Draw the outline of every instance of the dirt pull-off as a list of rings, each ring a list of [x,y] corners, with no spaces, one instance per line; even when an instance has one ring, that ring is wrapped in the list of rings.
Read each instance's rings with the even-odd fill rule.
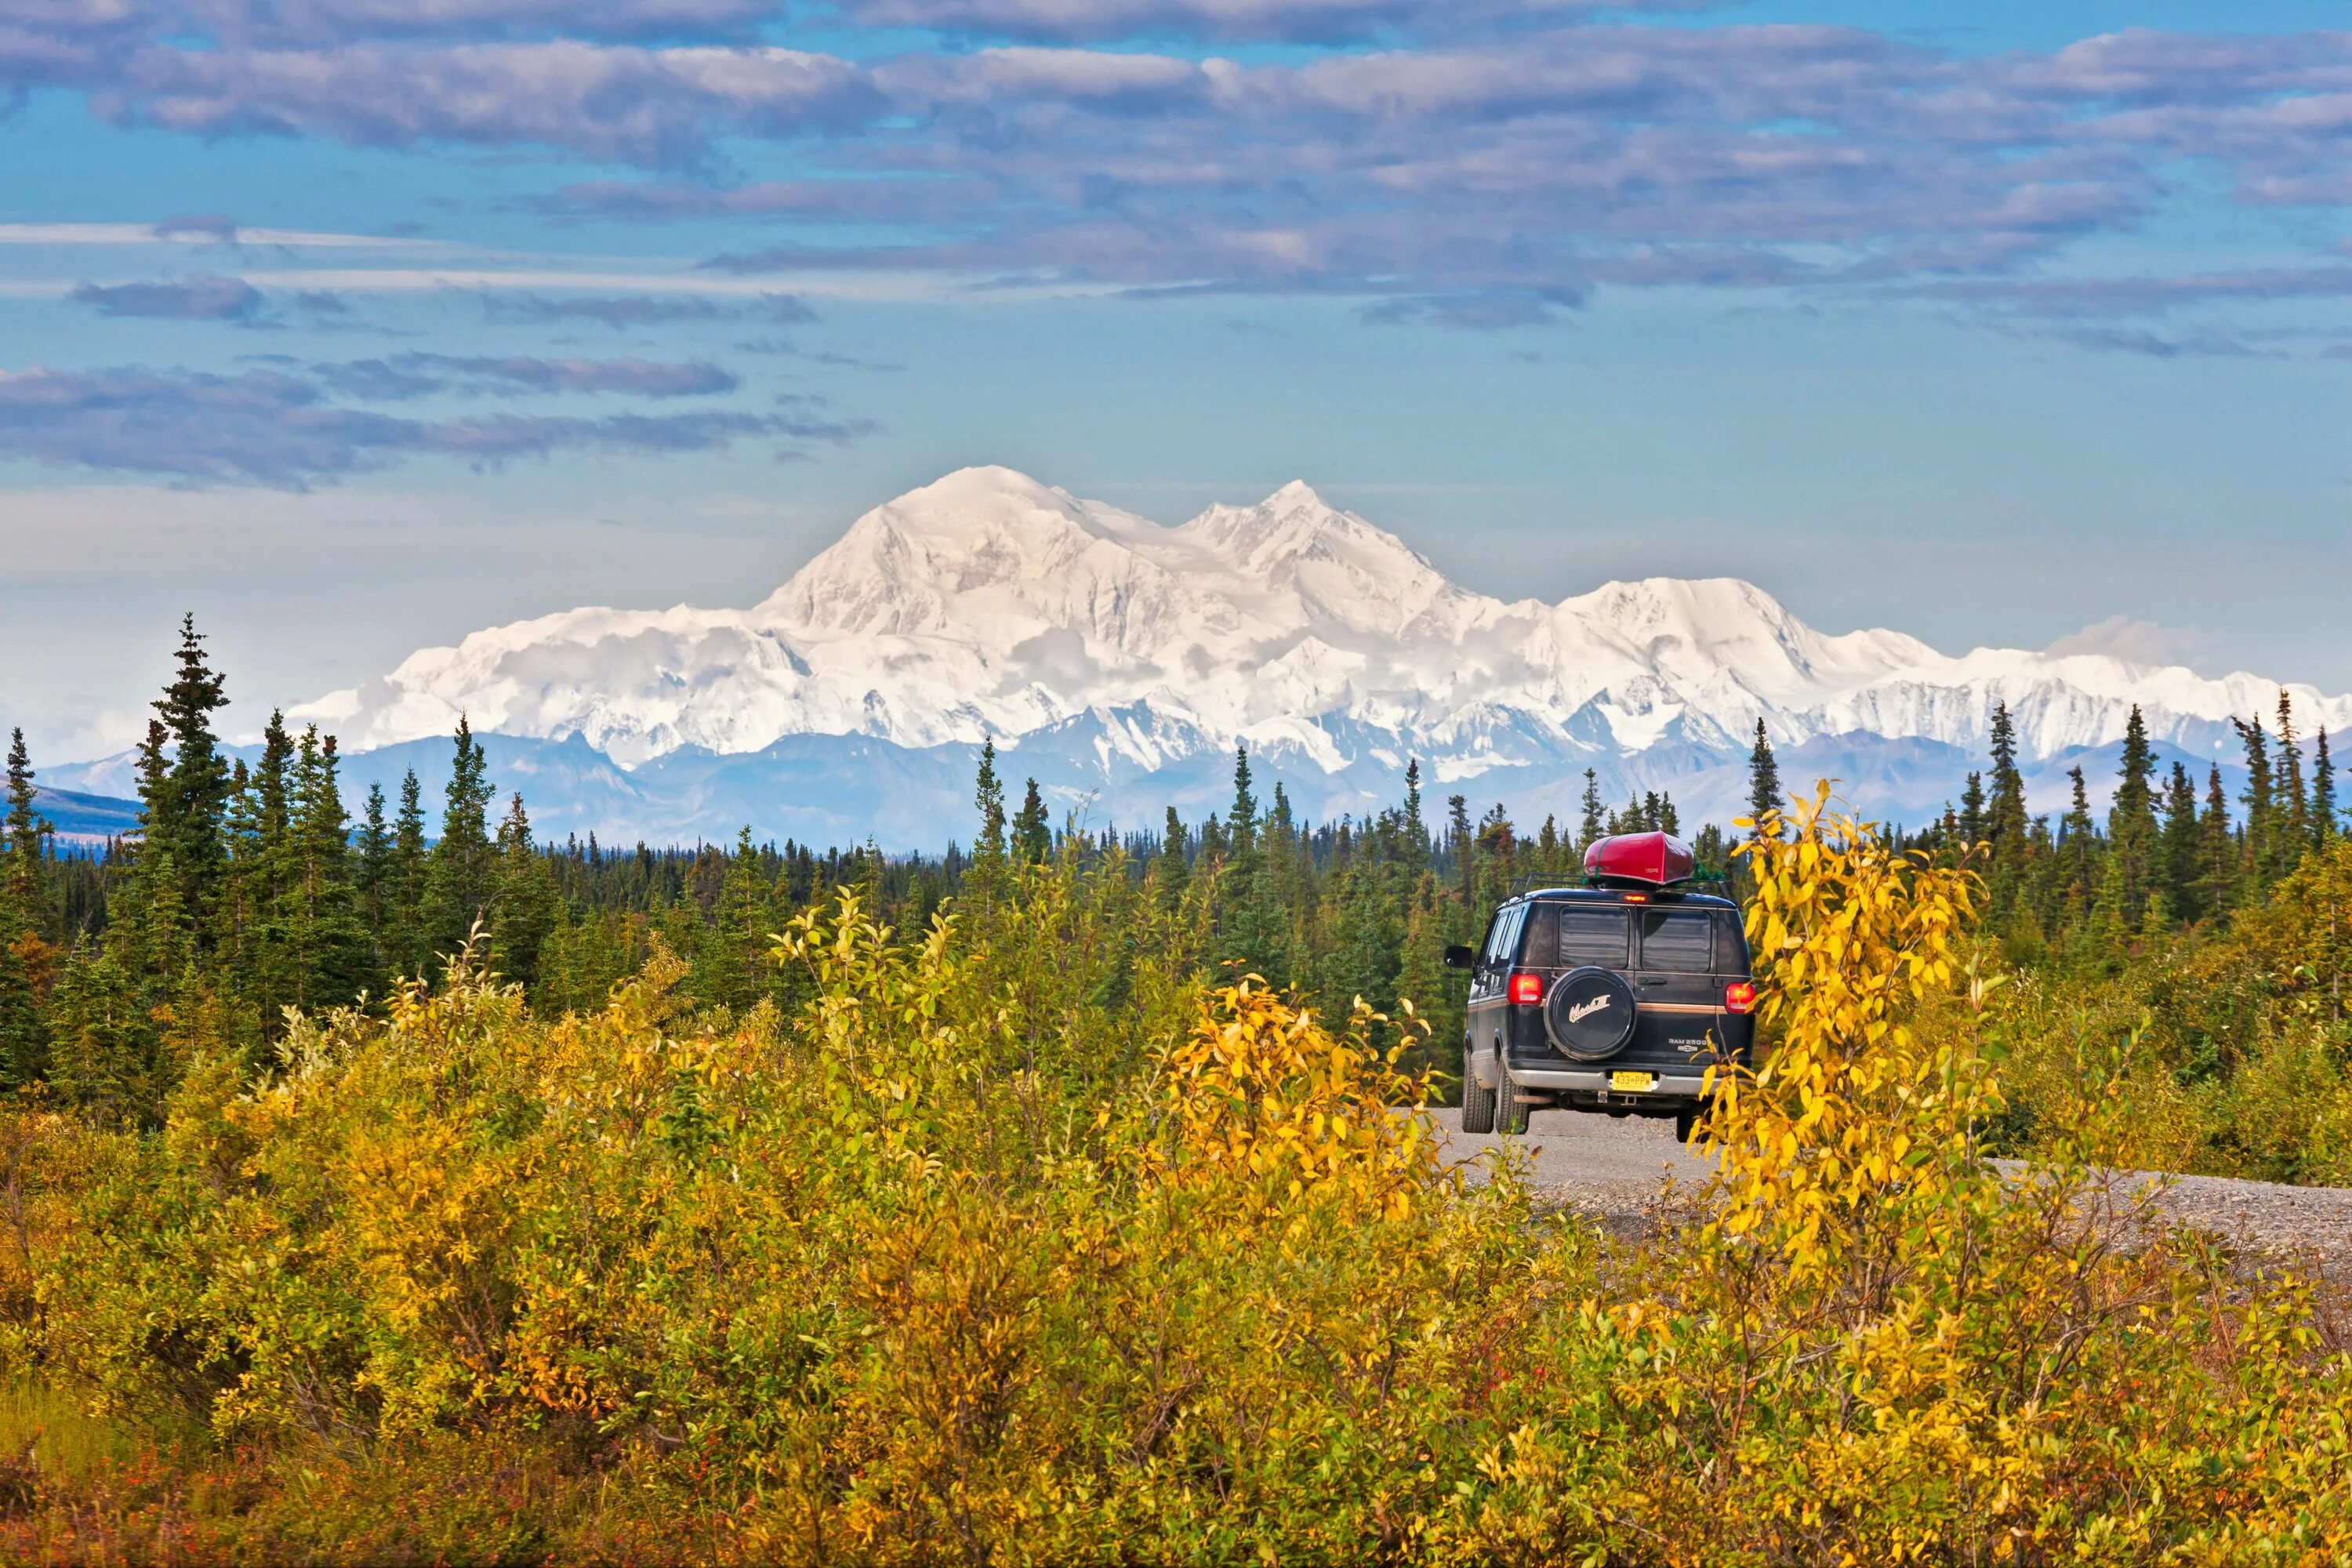
[[[1473,1180],[1479,1179],[1482,1154],[1498,1146],[1517,1146],[1528,1157],[1527,1179],[1539,1201],[1590,1216],[1619,1235],[1645,1235],[1669,1215],[1663,1196],[1671,1175],[1677,1203],[1694,1201],[1709,1171],[1706,1162],[1675,1142],[1672,1121],[1558,1110],[1536,1110],[1526,1134],[1512,1138],[1463,1133],[1454,1110],[1436,1111],[1444,1156],[1449,1163],[1468,1163]],[[2210,1176],[2164,1176],[2116,1172],[2112,1196],[2120,1206],[2140,1191],[2153,1192],[2158,1206],[2169,1217],[2216,1237],[2243,1252],[2316,1258],[2339,1279],[2352,1269],[2352,1189],[2294,1186]]]

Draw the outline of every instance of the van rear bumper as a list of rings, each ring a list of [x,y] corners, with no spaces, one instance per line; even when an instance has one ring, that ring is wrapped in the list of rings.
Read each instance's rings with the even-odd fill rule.
[[[1508,1068],[1514,1082],[1525,1088],[1545,1092],[1611,1094],[1611,1070],[1608,1067],[1584,1068],[1522,1068],[1515,1065]],[[1656,1081],[1652,1089],[1643,1091],[1619,1091],[1611,1098],[1615,1102],[1703,1098],[1705,1074],[1661,1072],[1645,1067],[1623,1069],[1651,1072]]]

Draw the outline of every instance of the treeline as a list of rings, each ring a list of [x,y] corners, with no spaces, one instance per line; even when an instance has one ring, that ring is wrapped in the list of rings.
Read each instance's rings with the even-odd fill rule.
[[[2179,761],[2160,776],[2138,705],[2129,714],[2112,800],[2103,816],[2094,812],[2083,767],[2070,768],[2071,802],[2063,816],[2028,816],[2014,721],[2005,703],[1995,708],[1990,727],[1990,770],[1969,773],[1958,803],[1911,844],[1960,853],[1964,847],[1981,846],[1977,864],[1989,887],[1989,927],[2002,937],[2011,961],[2030,963],[2043,956],[2092,961],[2116,958],[2136,940],[2186,928],[2223,924],[2239,910],[2262,905],[2271,889],[2343,834],[2336,769],[2324,727],[2314,738],[2308,770],[2290,695],[2280,691],[2272,730],[2259,714],[2232,721],[2242,745],[2248,779],[2233,803],[2214,763],[2200,782]]]
[[[190,621],[139,752],[142,832],[92,857],[53,854],[20,732],[10,752],[0,939],[0,1084],[33,1085],[104,1119],[151,1126],[186,1062],[227,1052],[258,1064],[294,1013],[384,1004],[402,984],[431,984],[461,950],[522,987],[541,1014],[593,1011],[659,951],[686,963],[681,992],[706,1010],[797,1005],[794,973],[770,962],[771,933],[847,886],[901,931],[919,930],[947,900],[985,912],[1019,866],[1066,858],[1080,871],[1116,871],[1130,893],[1137,942],[1187,954],[1210,974],[1255,973],[1336,1018],[1360,997],[1391,1016],[1407,997],[1433,1025],[1428,1065],[1452,1069],[1461,1005],[1441,965],[1445,945],[1475,938],[1490,908],[1517,885],[1577,877],[1585,847],[1607,833],[1684,827],[1671,796],[1654,792],[1610,806],[1588,770],[1578,820],[1523,829],[1498,804],[1477,816],[1458,793],[1430,820],[1417,763],[1408,767],[1404,800],[1360,820],[1303,821],[1279,784],[1261,801],[1244,748],[1228,808],[1189,824],[1172,808],[1149,831],[1055,825],[1033,779],[1013,805],[988,745],[976,780],[974,841],[934,858],[756,841],[676,849],[538,841],[520,793],[500,803],[479,745],[461,719],[446,790],[429,806],[413,772],[392,800],[372,786],[354,814],[342,793],[336,738],[270,718],[257,763],[230,759],[213,726],[226,692]],[[2284,692],[2273,728],[2241,721],[2251,783],[2234,804],[2212,768],[2201,788],[2179,763],[2159,778],[2140,713],[2132,711],[2112,806],[2095,817],[2080,767],[2072,808],[2057,818],[2028,814],[2014,723],[2005,705],[1992,714],[1990,770],[1973,773],[1940,821],[1895,838],[1977,868],[1988,881],[1990,924],[2014,963],[2105,962],[2165,931],[2221,926],[2339,833],[2335,773],[2324,731],[2306,759]],[[1753,810],[1785,801],[1769,735],[1759,721],[1749,764]],[[1702,871],[1740,890],[1723,828],[1692,832]]]
[[[1590,773],[1580,821],[1523,837],[1499,805],[1475,819],[1458,794],[1434,829],[1425,819],[1418,763],[1408,769],[1405,801],[1364,821],[1301,822],[1280,785],[1261,803],[1244,749],[1236,756],[1232,805],[1191,824],[1172,809],[1154,832],[1055,826],[1033,779],[1012,806],[985,747],[975,797],[980,829],[970,851],[892,858],[875,848],[757,844],[747,827],[731,847],[613,849],[595,842],[540,843],[520,793],[500,805],[480,746],[461,719],[447,787],[430,811],[413,771],[393,800],[373,786],[354,814],[343,796],[336,738],[270,717],[257,763],[229,758],[213,724],[226,691],[190,620],[138,755],[142,833],[92,856],[57,856],[36,810],[35,774],[19,731],[10,760],[5,880],[0,893],[0,1083],[34,1084],[108,1121],[152,1125],[187,1062],[228,1053],[257,1063],[295,1013],[383,1003],[401,984],[431,982],[460,950],[520,985],[541,1012],[592,1011],[660,950],[686,962],[682,992],[707,1009],[794,1004],[793,975],[770,961],[771,936],[803,910],[851,886],[901,930],[919,929],[951,897],[985,910],[1017,867],[1055,858],[1122,873],[1146,918],[1216,971],[1259,973],[1339,1016],[1360,995],[1386,1013],[1405,994],[1436,1014],[1438,1042],[1458,1037],[1441,969],[1444,946],[1473,936],[1487,908],[1525,876],[1573,876],[1585,846],[1607,832],[1680,826],[1672,798],[1654,793],[1607,808]],[[1727,859],[1721,833],[1701,831],[1703,856],[1719,872]]]

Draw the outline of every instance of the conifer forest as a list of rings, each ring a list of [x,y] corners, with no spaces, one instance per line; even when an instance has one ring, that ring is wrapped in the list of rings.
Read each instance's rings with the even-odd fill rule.
[[[189,623],[139,751],[140,831],[100,846],[53,844],[21,731],[10,749],[0,928],[0,1557],[51,1562],[533,1562],[2331,1563],[2352,1552],[2352,1314],[2323,1263],[2234,1252],[2114,1186],[2114,1168],[2352,1185],[2352,849],[2326,733],[2304,734],[2291,700],[2238,721],[2246,784],[2158,766],[2136,710],[2105,810],[2080,768],[2063,816],[2031,811],[2006,708],[1938,820],[1900,828],[1857,822],[1827,784],[1785,777],[1759,723],[1748,817],[1690,825],[1664,794],[1608,802],[1589,775],[1578,821],[1530,823],[1420,784],[1368,819],[1307,823],[1236,753],[1229,807],[1137,828],[1062,820],[988,748],[960,840],[917,858],[785,842],[678,847],[543,841],[461,721],[446,793],[346,797],[335,737],[271,718],[256,763],[230,760],[216,728],[227,680]],[[1437,1147],[1457,1087],[1465,981],[1443,961],[1511,889],[1576,880],[1596,838],[1650,827],[1680,833],[1746,915],[1762,993],[1760,1068],[1725,1076],[1701,1142],[1716,1174],[1643,1237],[1608,1233],[1532,1192],[1507,1153],[1466,1170]]]

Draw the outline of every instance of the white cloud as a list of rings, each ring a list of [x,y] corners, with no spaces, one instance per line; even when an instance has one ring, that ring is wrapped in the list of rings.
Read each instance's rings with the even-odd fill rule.
[[[2051,642],[2045,651],[2054,655],[2103,655],[2148,666],[2179,665],[2201,671],[2201,661],[2216,651],[2217,638],[2200,628],[2169,626],[2117,614]]]

